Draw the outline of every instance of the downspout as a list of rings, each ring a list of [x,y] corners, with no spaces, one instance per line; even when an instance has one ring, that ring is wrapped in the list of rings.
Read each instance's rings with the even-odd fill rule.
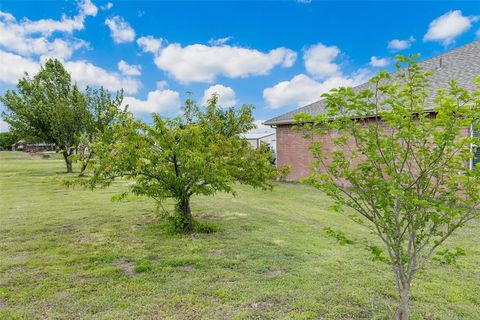
[[[474,156],[469,159],[469,169],[472,170],[473,168],[473,157],[475,157],[475,153],[474,155],[473,152],[474,145],[472,142],[470,145],[470,151],[473,155]],[[473,138],[474,136],[473,128],[473,124],[471,124],[470,127],[470,137]]]

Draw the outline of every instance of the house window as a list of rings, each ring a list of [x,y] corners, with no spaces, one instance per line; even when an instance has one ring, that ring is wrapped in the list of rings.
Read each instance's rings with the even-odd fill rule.
[[[473,144],[472,143],[471,148],[473,154],[473,158],[470,161],[470,167],[471,169],[476,166],[476,164],[480,162],[480,146]],[[473,125],[470,128],[470,133],[472,137],[476,137],[480,136],[480,129],[478,128],[474,128]]]

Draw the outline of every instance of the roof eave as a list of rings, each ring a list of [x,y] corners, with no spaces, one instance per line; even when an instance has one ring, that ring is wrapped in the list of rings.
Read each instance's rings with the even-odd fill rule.
[[[276,125],[283,125],[294,124],[296,120],[292,119],[288,119],[286,120],[280,120],[276,121],[270,120],[264,122],[261,124],[273,126]],[[356,116],[358,117],[353,116],[352,118],[372,118],[379,117],[378,113],[374,115],[370,115],[361,117]],[[434,108],[426,108],[425,107],[424,112],[428,113],[432,113],[436,111],[435,110]],[[328,118],[328,120],[333,120],[333,118]]]
[[[271,126],[278,125],[293,124],[294,122],[294,120],[293,119],[290,119],[286,120],[277,120],[279,121],[272,120],[268,120],[262,123],[263,125],[267,125]]]

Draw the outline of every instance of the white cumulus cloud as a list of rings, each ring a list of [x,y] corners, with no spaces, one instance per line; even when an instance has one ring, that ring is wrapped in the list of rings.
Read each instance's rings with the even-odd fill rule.
[[[154,61],[158,68],[167,72],[177,80],[183,83],[198,82],[203,82],[210,83],[215,81],[216,77],[221,75],[231,78],[238,78],[256,75],[264,75],[269,73],[274,67],[279,66],[288,67],[292,66],[296,59],[296,53],[289,49],[281,47],[267,52],[262,52],[258,50],[226,45],[216,46],[211,46],[200,44],[189,45],[184,47],[177,43],[173,43],[158,51]],[[152,52],[154,48],[147,50]]]
[[[157,54],[159,51],[163,42],[163,39],[159,39],[155,38],[152,36],[143,36],[145,37],[140,37],[137,41],[138,47],[139,45],[143,52],[151,52],[149,53]]]
[[[96,15],[97,9],[89,0],[78,2],[78,14],[73,17],[62,16],[60,20],[48,19],[42,19],[34,21],[24,18],[19,21],[10,13],[0,11],[0,47],[7,51],[27,56],[37,55],[42,56],[54,57],[62,59],[67,59],[71,57],[73,52],[83,47],[88,47],[88,42],[70,37],[66,38],[53,37],[53,33],[62,33],[70,35],[75,31],[84,29],[84,21],[86,16],[92,16]]]
[[[27,58],[11,53],[0,50],[0,81],[6,83],[12,84],[16,84],[18,81],[24,74],[26,72],[30,75],[35,74],[39,69],[39,64],[31,59]]]
[[[328,46],[318,43],[305,49],[304,54],[305,67],[309,75],[305,74],[299,74],[295,76],[290,80],[282,81],[271,87],[263,89],[263,97],[269,107],[274,108],[278,108],[286,106],[303,106],[316,101],[320,100],[322,94],[341,86],[355,86],[364,82],[368,79],[369,71],[362,69],[350,75],[345,75],[340,65],[335,61],[341,53],[340,49],[335,46]]]
[[[109,10],[113,7],[113,3],[112,2],[108,2],[103,6],[101,6],[101,9],[104,10]]]
[[[202,102],[205,106],[214,93],[218,95],[218,105],[225,107],[231,107],[236,105],[237,101],[235,91],[230,87],[228,87],[218,84],[211,86],[204,91]]]
[[[472,24],[478,20],[478,17],[471,17],[463,16],[461,10],[454,10],[446,13],[430,22],[429,27],[427,32],[424,36],[424,41],[439,41],[444,45],[448,45],[454,42],[457,37],[471,28]]]
[[[225,44],[233,38],[232,36],[229,36],[227,37],[215,39],[210,39],[208,42],[208,44],[215,46],[220,46]]]
[[[387,66],[390,62],[387,58],[381,58],[374,56],[372,56],[370,60],[370,65],[374,67],[383,67]]]
[[[393,51],[397,51],[404,50],[410,48],[413,42],[415,42],[415,38],[411,36],[411,37],[405,40],[398,39],[394,39],[392,40],[388,43],[388,49],[392,50]]]
[[[64,16],[62,16],[61,20],[47,19],[43,19],[35,21],[31,21],[26,19],[19,24],[22,30],[25,34],[33,34],[38,33],[43,35],[48,36],[55,32],[71,33],[76,30],[82,30],[84,27],[84,16],[78,16],[71,18]]]
[[[321,99],[321,94],[325,93],[334,88],[342,86],[354,86],[365,82],[368,78],[368,74],[366,71],[362,71],[349,77],[341,76],[334,76],[322,81],[317,81],[304,74],[297,75],[290,80],[280,82],[272,87],[264,89],[263,93],[263,97],[269,106],[274,109],[286,106],[303,106]]]
[[[137,115],[143,115],[152,113],[156,113],[173,112],[179,109],[181,104],[180,99],[179,93],[175,91],[167,89],[164,90],[158,89],[148,93],[146,100],[143,100],[128,96],[124,97],[123,104],[129,106],[129,111],[130,111]]]
[[[98,9],[90,0],[78,1],[78,14],[73,17],[62,16],[60,20],[48,19],[42,19],[34,21],[24,18],[21,22],[17,22],[13,15],[8,13],[0,12],[0,17],[5,21],[15,24],[14,29],[18,32],[26,34],[33,34],[37,33],[48,36],[55,32],[71,33],[76,30],[82,30],[84,27],[84,21],[86,16],[96,16]]]
[[[139,81],[129,76],[123,76],[115,72],[110,72],[89,62],[88,61],[70,61],[64,62],[65,69],[71,74],[72,80],[76,82],[81,86],[102,86],[109,90],[114,91],[119,90],[123,88],[126,93],[131,94],[137,93],[142,84]],[[16,84],[26,71],[30,75],[36,74],[40,68],[40,64],[35,60],[1,50],[0,51],[0,77],[0,82],[12,84]]]
[[[12,22],[16,20],[14,16],[12,14],[5,12],[0,11],[0,20],[3,20],[8,22]]]
[[[129,77],[123,77],[119,74],[114,72],[110,72],[100,67],[94,65],[86,61],[69,61],[64,63],[65,68],[71,73],[72,79],[80,85],[84,86],[88,85],[93,86],[102,86],[107,89],[113,91],[124,89],[125,93],[132,94],[136,93],[141,86],[141,83],[136,79]]]
[[[340,55],[340,49],[335,46],[326,46],[321,43],[318,43],[307,48],[304,52],[304,57],[305,67],[308,73],[316,78],[322,79],[340,74],[340,69],[339,65],[335,63],[336,58]]]
[[[98,12],[98,8],[90,1],[92,0],[85,0],[79,2],[79,7],[82,13],[87,16],[96,16]]]
[[[166,88],[167,88],[168,84],[167,81],[163,80],[159,81],[156,82],[156,87],[158,90],[162,90]]]
[[[118,16],[114,16],[113,18],[109,18],[105,20],[105,24],[109,27],[112,37],[115,43],[123,43],[130,42],[134,41],[135,37],[135,31],[123,18]]]
[[[120,60],[117,65],[120,72],[121,72],[126,75],[133,76],[137,76],[141,75],[141,65],[131,65],[127,63],[123,60]]]

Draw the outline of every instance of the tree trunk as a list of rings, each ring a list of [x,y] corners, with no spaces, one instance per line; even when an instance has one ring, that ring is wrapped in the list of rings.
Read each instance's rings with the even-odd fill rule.
[[[177,205],[178,206],[178,210],[182,215],[182,222],[183,232],[187,233],[191,233],[193,230],[193,218],[191,212],[189,201],[189,199],[181,199]]]
[[[84,171],[85,171],[88,164],[89,163],[84,163],[81,165],[80,174],[79,172],[79,177],[83,177],[84,175]]]
[[[400,304],[397,311],[397,320],[407,320],[409,316],[408,312],[409,310],[409,303],[410,287],[410,283],[404,283],[403,286],[402,290],[400,293]]]
[[[66,151],[63,151],[63,156],[65,160],[67,171],[67,173],[71,173],[73,172],[73,168],[71,159],[69,158],[70,154]]]
[[[93,153],[89,153],[87,159],[82,163],[80,171],[79,176],[84,176],[84,172],[86,169],[88,165],[88,164],[93,157]]]

